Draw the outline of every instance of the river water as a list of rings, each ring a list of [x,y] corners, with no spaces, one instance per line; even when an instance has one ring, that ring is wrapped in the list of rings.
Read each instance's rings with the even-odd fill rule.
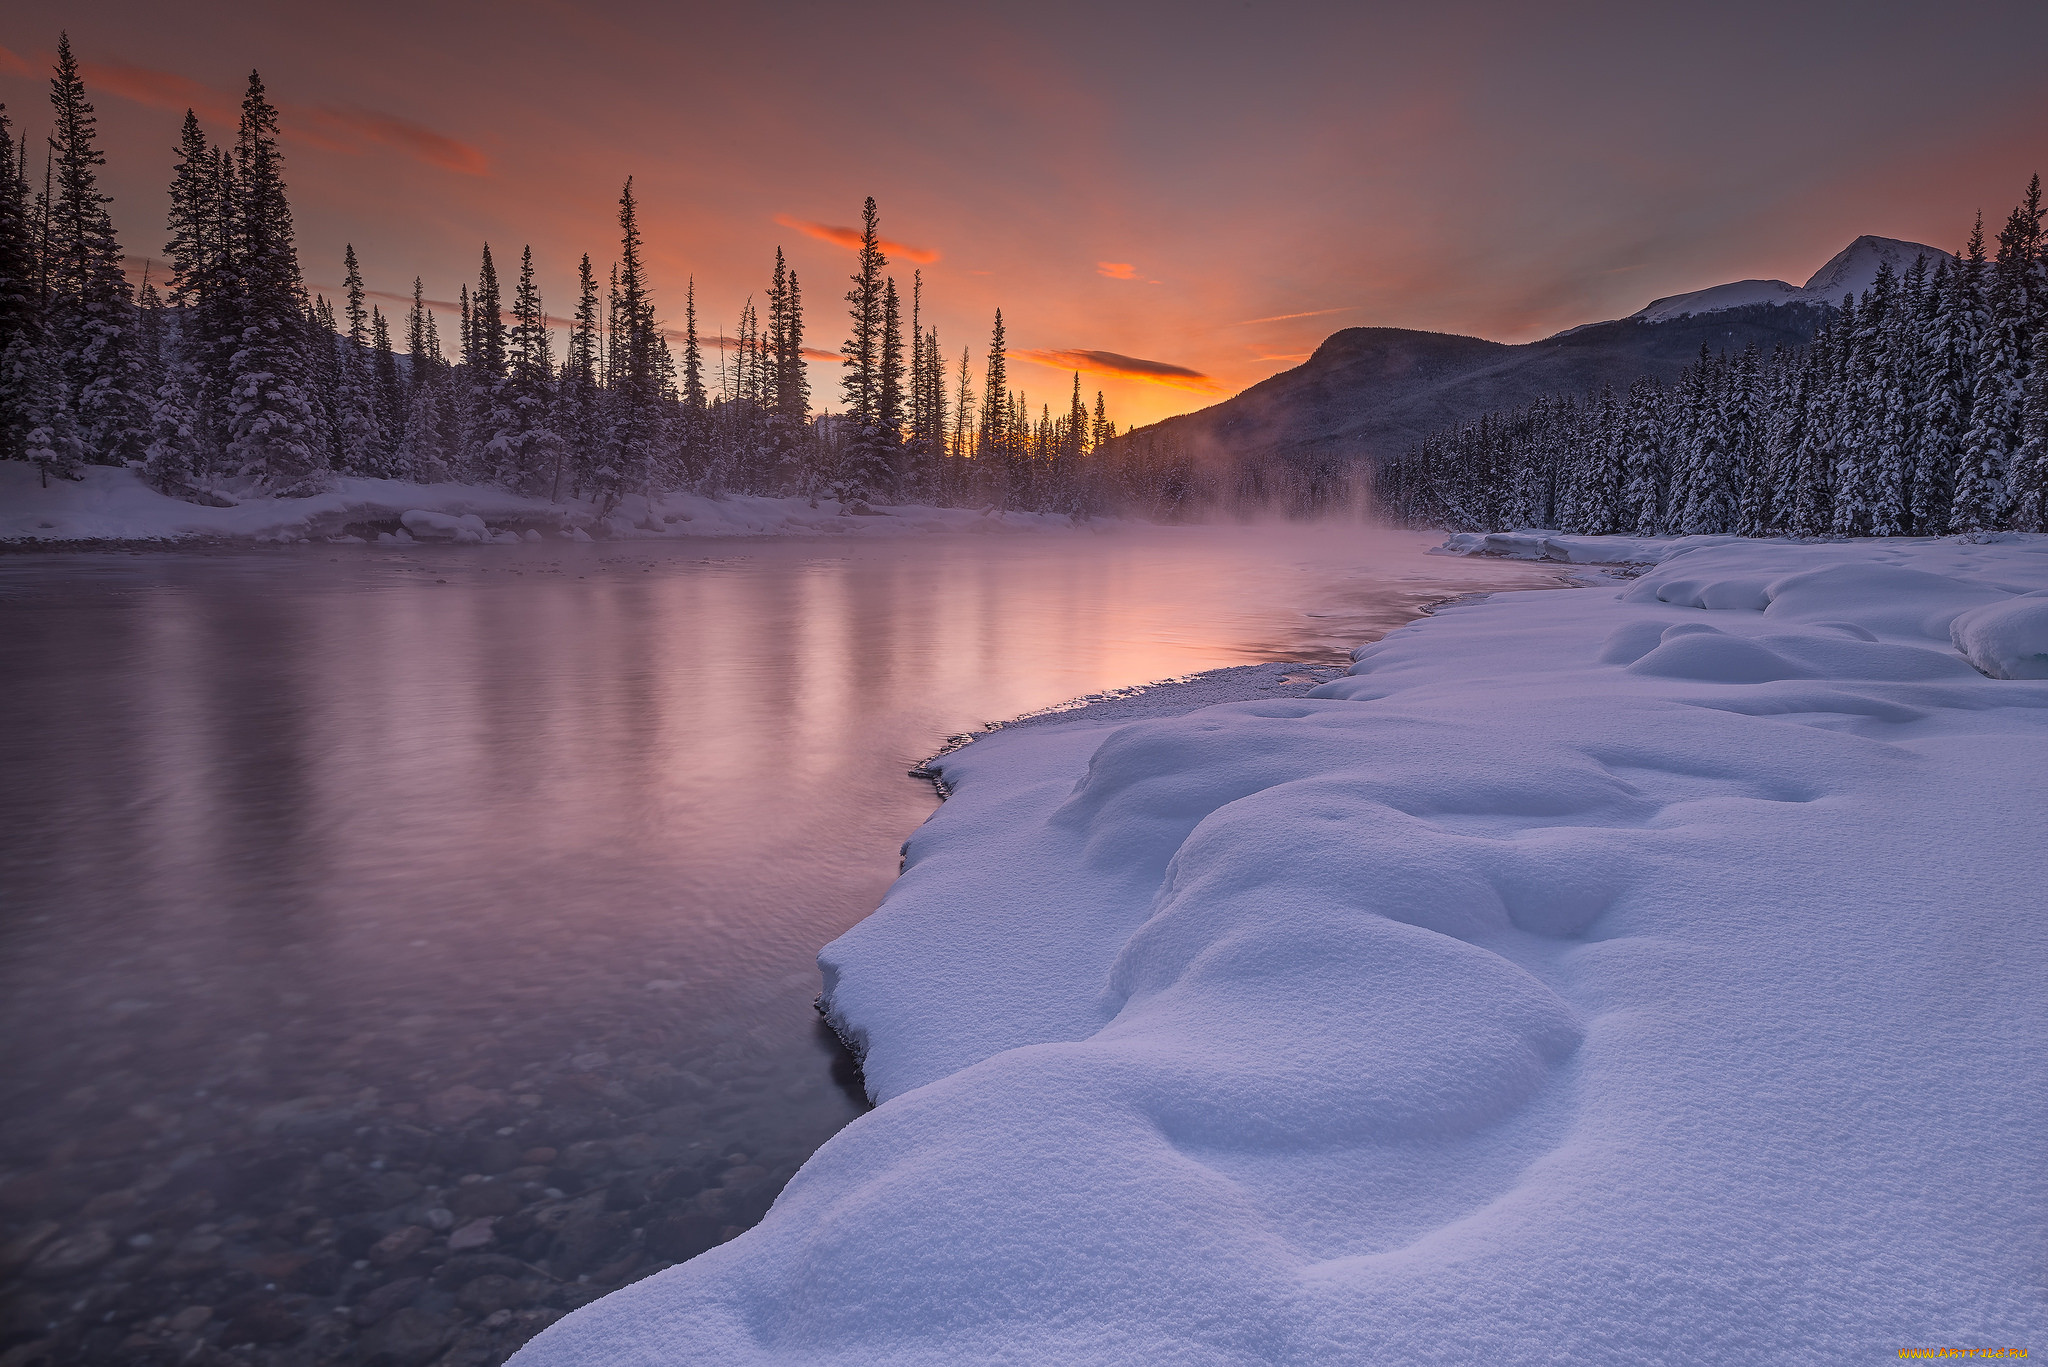
[[[17,555],[0,560],[0,1004],[0,1347],[12,1363],[202,1361],[493,1363],[566,1309],[728,1237],[757,1220],[796,1166],[862,1108],[857,1076],[813,1013],[816,949],[873,909],[896,872],[898,846],[937,800],[905,771],[953,735],[1086,693],[1258,659],[1329,663],[1451,593],[1555,581],[1538,568],[1423,556],[1429,537],[1288,527],[797,541]]]

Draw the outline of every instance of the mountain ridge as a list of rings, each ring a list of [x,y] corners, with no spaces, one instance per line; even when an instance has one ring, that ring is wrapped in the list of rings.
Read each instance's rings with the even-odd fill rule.
[[[1884,263],[1902,272],[1920,252],[1932,261],[1951,254],[1920,244],[1864,234],[1833,256],[1801,287],[1781,281],[1740,281],[1661,299],[1624,318],[1586,324],[1528,343],[1504,343],[1458,334],[1369,326],[1331,333],[1301,365],[1272,376],[1217,404],[1137,429],[1118,440],[1185,442],[1201,454],[1332,467],[1398,455],[1433,431],[1475,420],[1484,413],[1520,407],[1544,396],[1595,393],[1605,384],[1622,390],[1644,375],[1669,384],[1696,358],[1702,346],[1715,351],[1805,344],[1843,293],[1867,289]]]

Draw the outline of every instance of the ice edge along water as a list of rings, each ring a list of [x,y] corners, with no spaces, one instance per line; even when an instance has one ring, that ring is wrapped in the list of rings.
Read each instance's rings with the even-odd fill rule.
[[[2048,536],[1955,541],[1609,543],[1525,532],[1495,553],[1658,561],[1631,584],[1508,594],[1443,611],[1360,650],[1349,674],[1302,697],[1227,703],[1171,717],[1002,729],[936,762],[954,795],[907,844],[906,870],[879,911],[822,952],[834,1014],[862,1041],[876,1108],[823,1146],[753,1232],[571,1315],[522,1350],[522,1367],[695,1363],[1862,1363],[1910,1347],[2038,1344],[2048,1320],[2041,1284],[2048,993]]]
[[[1067,515],[905,505],[883,506],[739,495],[631,495],[604,513],[586,500],[552,501],[482,485],[435,484],[336,476],[326,492],[306,497],[252,497],[215,506],[172,498],[151,487],[134,468],[84,467],[78,479],[43,482],[27,462],[0,462],[0,544],[57,550],[70,543],[204,542],[270,544],[309,542],[456,543],[483,544],[564,539],[573,541],[771,535],[870,535],[940,531],[1031,531],[1075,526]],[[1115,519],[1097,519],[1098,527],[1119,525]]]

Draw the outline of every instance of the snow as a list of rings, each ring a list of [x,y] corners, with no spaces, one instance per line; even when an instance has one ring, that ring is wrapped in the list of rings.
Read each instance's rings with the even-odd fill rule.
[[[906,870],[878,912],[821,952],[833,1022],[860,1047],[877,1107],[818,1150],[755,1230],[569,1316],[521,1351],[521,1367],[754,1364],[1862,1363],[1915,1347],[2037,1345],[2048,1328],[2040,1191],[2048,1085],[2038,1052],[2047,1022],[2048,682],[1988,677],[1977,665],[2038,653],[2048,589],[2048,536],[1990,541],[1612,542],[1601,559],[1659,562],[1640,577],[1454,605],[1357,651],[1350,672],[1309,692],[1127,717],[1082,709],[999,730],[935,761],[953,795],[906,845]]]
[[[1810,296],[1837,305],[1846,294],[1861,295],[1872,287],[1882,265],[1889,264],[1895,275],[1902,277],[1912,266],[1916,258],[1925,255],[1930,272],[1943,259],[1954,261],[1954,255],[1939,248],[1909,241],[1863,234],[1827,262],[1806,282],[1804,289]]]
[[[1598,536],[1561,533],[1556,531],[1526,529],[1499,533],[1452,533],[1432,554],[1460,556],[1483,555],[1514,559],[1555,561],[1580,564],[1650,563],[1669,555],[1705,546],[1723,544],[1737,539],[1729,535],[1704,535],[1679,538]]]
[[[1739,281],[1655,300],[1629,317],[1647,322],[1665,322],[1688,316],[1764,304],[1770,305],[1813,302],[1802,289],[1780,280],[1768,279]]]
[[[1996,601],[1962,612],[1951,621],[1950,634],[1957,649],[1969,663],[1992,679],[2048,679],[2048,594],[2036,593],[2021,598]]]
[[[1860,295],[1872,288],[1881,265],[1889,263],[1900,277],[1924,254],[1930,270],[1942,259],[1955,259],[1942,249],[1906,241],[1864,234],[1828,261],[1801,287],[1776,279],[1745,280],[1658,299],[1629,317],[1651,323],[1666,322],[1685,317],[1760,305],[1804,304],[1837,306],[1846,294]]]
[[[812,507],[807,499],[676,494],[650,499],[634,495],[605,514],[586,500],[554,502],[480,485],[430,484],[336,476],[324,493],[304,498],[251,497],[219,507],[167,497],[148,484],[134,468],[86,466],[77,481],[58,479],[43,487],[35,466],[25,462],[0,462],[0,543],[213,540],[266,543],[379,538],[502,543],[551,537],[574,540],[767,535],[878,535],[938,531],[1025,531],[1072,527],[1073,520],[1062,515],[881,505],[862,517],[829,500]]]

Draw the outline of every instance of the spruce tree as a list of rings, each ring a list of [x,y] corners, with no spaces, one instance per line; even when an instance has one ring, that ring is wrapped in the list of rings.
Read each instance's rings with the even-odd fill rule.
[[[28,416],[35,403],[31,387],[35,370],[32,354],[43,345],[35,244],[29,211],[29,189],[19,173],[20,156],[4,106],[0,103],[0,461],[27,458]]]
[[[2009,525],[2018,530],[2048,533],[2048,326],[2035,331],[2025,391],[2020,443],[2012,462]]]
[[[892,490],[905,474],[902,458],[906,415],[905,370],[900,300],[893,276],[885,280],[877,372],[877,428],[879,448],[888,462],[889,475],[885,486]]]
[[[847,498],[864,498],[888,484],[891,472],[881,421],[884,309],[883,267],[888,263],[880,245],[876,204],[871,196],[865,200],[857,268],[845,300],[849,304],[850,334],[841,349],[844,371],[842,385],[848,434],[841,471]]]
[[[371,381],[377,424],[381,436],[376,462],[379,474],[390,475],[394,473],[392,465],[404,426],[406,405],[406,387],[398,368],[388,321],[381,309],[373,308],[371,312]]]
[[[1882,263],[1862,313],[1863,326],[1854,399],[1862,418],[1857,443],[1862,466],[1870,535],[1891,536],[1903,534],[1911,521],[1910,488],[1913,457],[1901,338],[1910,325],[1902,326],[1901,313],[1906,305],[1889,262]]]
[[[579,298],[568,349],[557,387],[557,415],[553,428],[562,439],[550,477],[549,498],[558,502],[562,497],[566,472],[571,490],[581,488],[597,463],[604,439],[598,383],[598,299],[593,269],[587,253],[579,263]]]
[[[694,296],[694,275],[686,285],[685,329],[680,398],[684,428],[685,457],[693,477],[701,477],[708,462],[706,443],[708,401],[703,375],[702,355],[696,323]],[[795,288],[792,274],[792,296],[794,300]]]
[[[1011,467],[1009,396],[1007,385],[1006,333],[1002,315],[999,307],[995,312],[984,378],[982,408],[978,423],[977,472],[991,501],[1000,509],[1008,508],[1013,479]]]
[[[323,326],[322,338],[335,358],[332,417],[339,469],[353,475],[384,475],[384,433],[379,419],[371,369],[369,313],[365,301],[365,290],[356,255],[350,243],[344,255],[344,314],[347,323],[346,332],[338,337]]]
[[[2032,260],[2020,257],[2025,236],[2011,220],[2003,234],[1986,301],[1988,315],[1978,336],[1970,401],[1970,425],[1963,442],[1950,514],[1950,529],[1964,534],[1996,529],[2004,512],[2010,461],[2019,443],[2026,356],[2023,352],[2027,295],[2023,282]],[[1980,246],[1973,265],[1982,266]]]
[[[524,493],[552,488],[559,469],[558,451],[562,444],[552,425],[554,379],[550,337],[543,306],[535,281],[530,245],[524,249],[515,297],[508,373],[504,389],[507,420],[492,446],[493,476],[502,486]]]
[[[1924,536],[1946,533],[1953,503],[1955,478],[1967,429],[1976,333],[1980,323],[1968,248],[1952,270],[1946,259],[1938,263],[1922,302],[1916,388],[1918,397],[1910,503],[1913,529]]]
[[[654,310],[641,259],[642,244],[631,177],[624,185],[620,202],[621,258],[617,270],[615,318],[609,358],[615,409],[605,460],[593,476],[608,509],[627,493],[650,491],[656,450],[662,427],[657,338]]]
[[[770,492],[780,492],[786,482],[791,493],[805,485],[805,456],[808,446],[810,393],[807,364],[803,348],[804,327],[801,288],[797,272],[790,270],[782,300],[782,319],[773,356],[773,452],[777,466],[777,486]],[[777,255],[778,276],[783,263],[779,247]]]
[[[47,327],[89,459],[109,465],[142,459],[150,437],[148,374],[138,343],[139,320],[122,271],[120,250],[107,206],[111,199],[99,191],[98,172],[106,158],[96,144],[96,122],[66,36],[61,37],[51,89],[53,127],[50,139],[55,175],[42,252]]]
[[[265,491],[287,495],[310,494],[324,487],[323,464],[317,451],[317,418],[309,389],[310,345],[292,218],[283,181],[276,112],[269,104],[259,75],[252,71],[245,97],[234,157],[235,194],[229,307],[236,321],[236,346],[226,366],[226,456],[234,472]]]

